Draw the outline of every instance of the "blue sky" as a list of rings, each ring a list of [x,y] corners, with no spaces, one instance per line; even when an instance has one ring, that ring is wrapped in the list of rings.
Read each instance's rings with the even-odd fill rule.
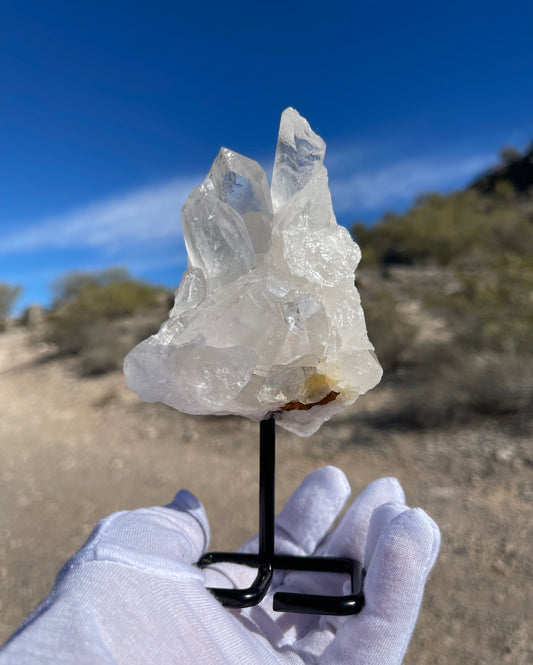
[[[203,179],[221,144],[271,166],[281,111],[288,106],[296,107],[328,144],[326,159],[338,221],[347,225],[357,219],[371,223],[387,210],[403,210],[418,194],[431,190],[445,191],[462,186],[493,162],[504,144],[522,148],[533,139],[533,4],[530,0],[442,1],[353,0],[349,2],[163,2],[74,2],[3,0],[0,10],[1,68],[3,100],[0,109],[0,280],[24,285],[19,308],[31,302],[49,303],[51,281],[71,269],[95,270],[112,265],[128,266],[133,275],[176,287],[186,260],[181,234],[180,209],[189,191]]]

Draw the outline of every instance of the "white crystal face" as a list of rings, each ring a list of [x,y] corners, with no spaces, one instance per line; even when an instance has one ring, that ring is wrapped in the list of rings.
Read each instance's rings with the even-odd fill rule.
[[[124,368],[127,385],[146,401],[160,401],[185,413],[222,415],[237,414],[258,421],[273,414],[280,426],[306,437],[316,431],[321,424],[378,383],[383,374],[366,331],[359,295],[354,285],[354,271],[360,259],[360,251],[345,228],[338,226],[333,211],[324,161],[325,144],[295,110],[289,107],[282,114],[271,189],[260,164],[222,147],[204,183],[190,194],[182,210],[183,231],[189,260],[169,316],[157,334],[140,343],[125,359]]]

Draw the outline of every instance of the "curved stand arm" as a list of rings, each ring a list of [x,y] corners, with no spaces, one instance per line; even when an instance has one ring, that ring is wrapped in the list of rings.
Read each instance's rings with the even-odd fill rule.
[[[224,606],[236,608],[257,605],[266,595],[275,569],[343,573],[350,575],[351,581],[352,593],[346,596],[329,596],[278,592],[274,594],[273,603],[274,610],[314,614],[341,615],[357,614],[364,606],[363,582],[364,573],[359,562],[348,558],[326,557],[305,557],[274,554],[275,484],[275,419],[271,417],[260,422],[260,478],[259,501],[259,539],[258,554],[252,554],[221,552],[208,552],[196,564],[201,568],[216,563],[225,562],[236,563],[258,568],[258,572],[253,584],[245,589],[233,589],[213,588],[209,589]]]

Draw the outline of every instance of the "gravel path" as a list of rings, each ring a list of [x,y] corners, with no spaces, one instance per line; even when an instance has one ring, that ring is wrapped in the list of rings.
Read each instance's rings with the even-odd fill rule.
[[[181,486],[191,490],[204,502],[212,527],[212,548],[232,549],[255,532],[257,520],[257,425],[242,419],[189,417],[159,405],[142,404],[125,386],[120,373],[92,379],[79,379],[73,360],[50,360],[48,348],[31,343],[26,331],[14,329],[0,336],[0,560],[0,642],[4,640],[49,590],[59,567],[85,540],[97,520],[113,511],[166,503]],[[394,397],[386,386],[371,393],[308,440],[280,431],[278,437],[277,498],[280,506],[308,472],[330,463],[345,470],[355,494],[374,478],[390,474],[400,478],[411,506],[422,505],[442,528],[444,545],[435,571],[430,580],[421,616],[405,663],[420,665],[462,663],[485,665],[508,663],[520,665],[533,662],[527,619],[532,595],[532,463],[531,436],[506,431],[503,423],[464,428],[460,430],[406,433],[398,430],[373,429],[363,417]]]

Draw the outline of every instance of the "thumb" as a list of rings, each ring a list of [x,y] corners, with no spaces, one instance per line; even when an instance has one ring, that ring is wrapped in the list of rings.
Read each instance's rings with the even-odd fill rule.
[[[104,561],[121,563],[144,570],[150,570],[159,574],[176,574],[185,563],[190,574],[190,564],[195,563],[207,547],[209,539],[209,526],[205,512],[201,504],[192,494],[185,490],[181,490],[167,507],[153,507],[121,512],[110,515],[98,523],[85,545],[65,566],[59,575],[62,576],[74,567],[88,561]]]

